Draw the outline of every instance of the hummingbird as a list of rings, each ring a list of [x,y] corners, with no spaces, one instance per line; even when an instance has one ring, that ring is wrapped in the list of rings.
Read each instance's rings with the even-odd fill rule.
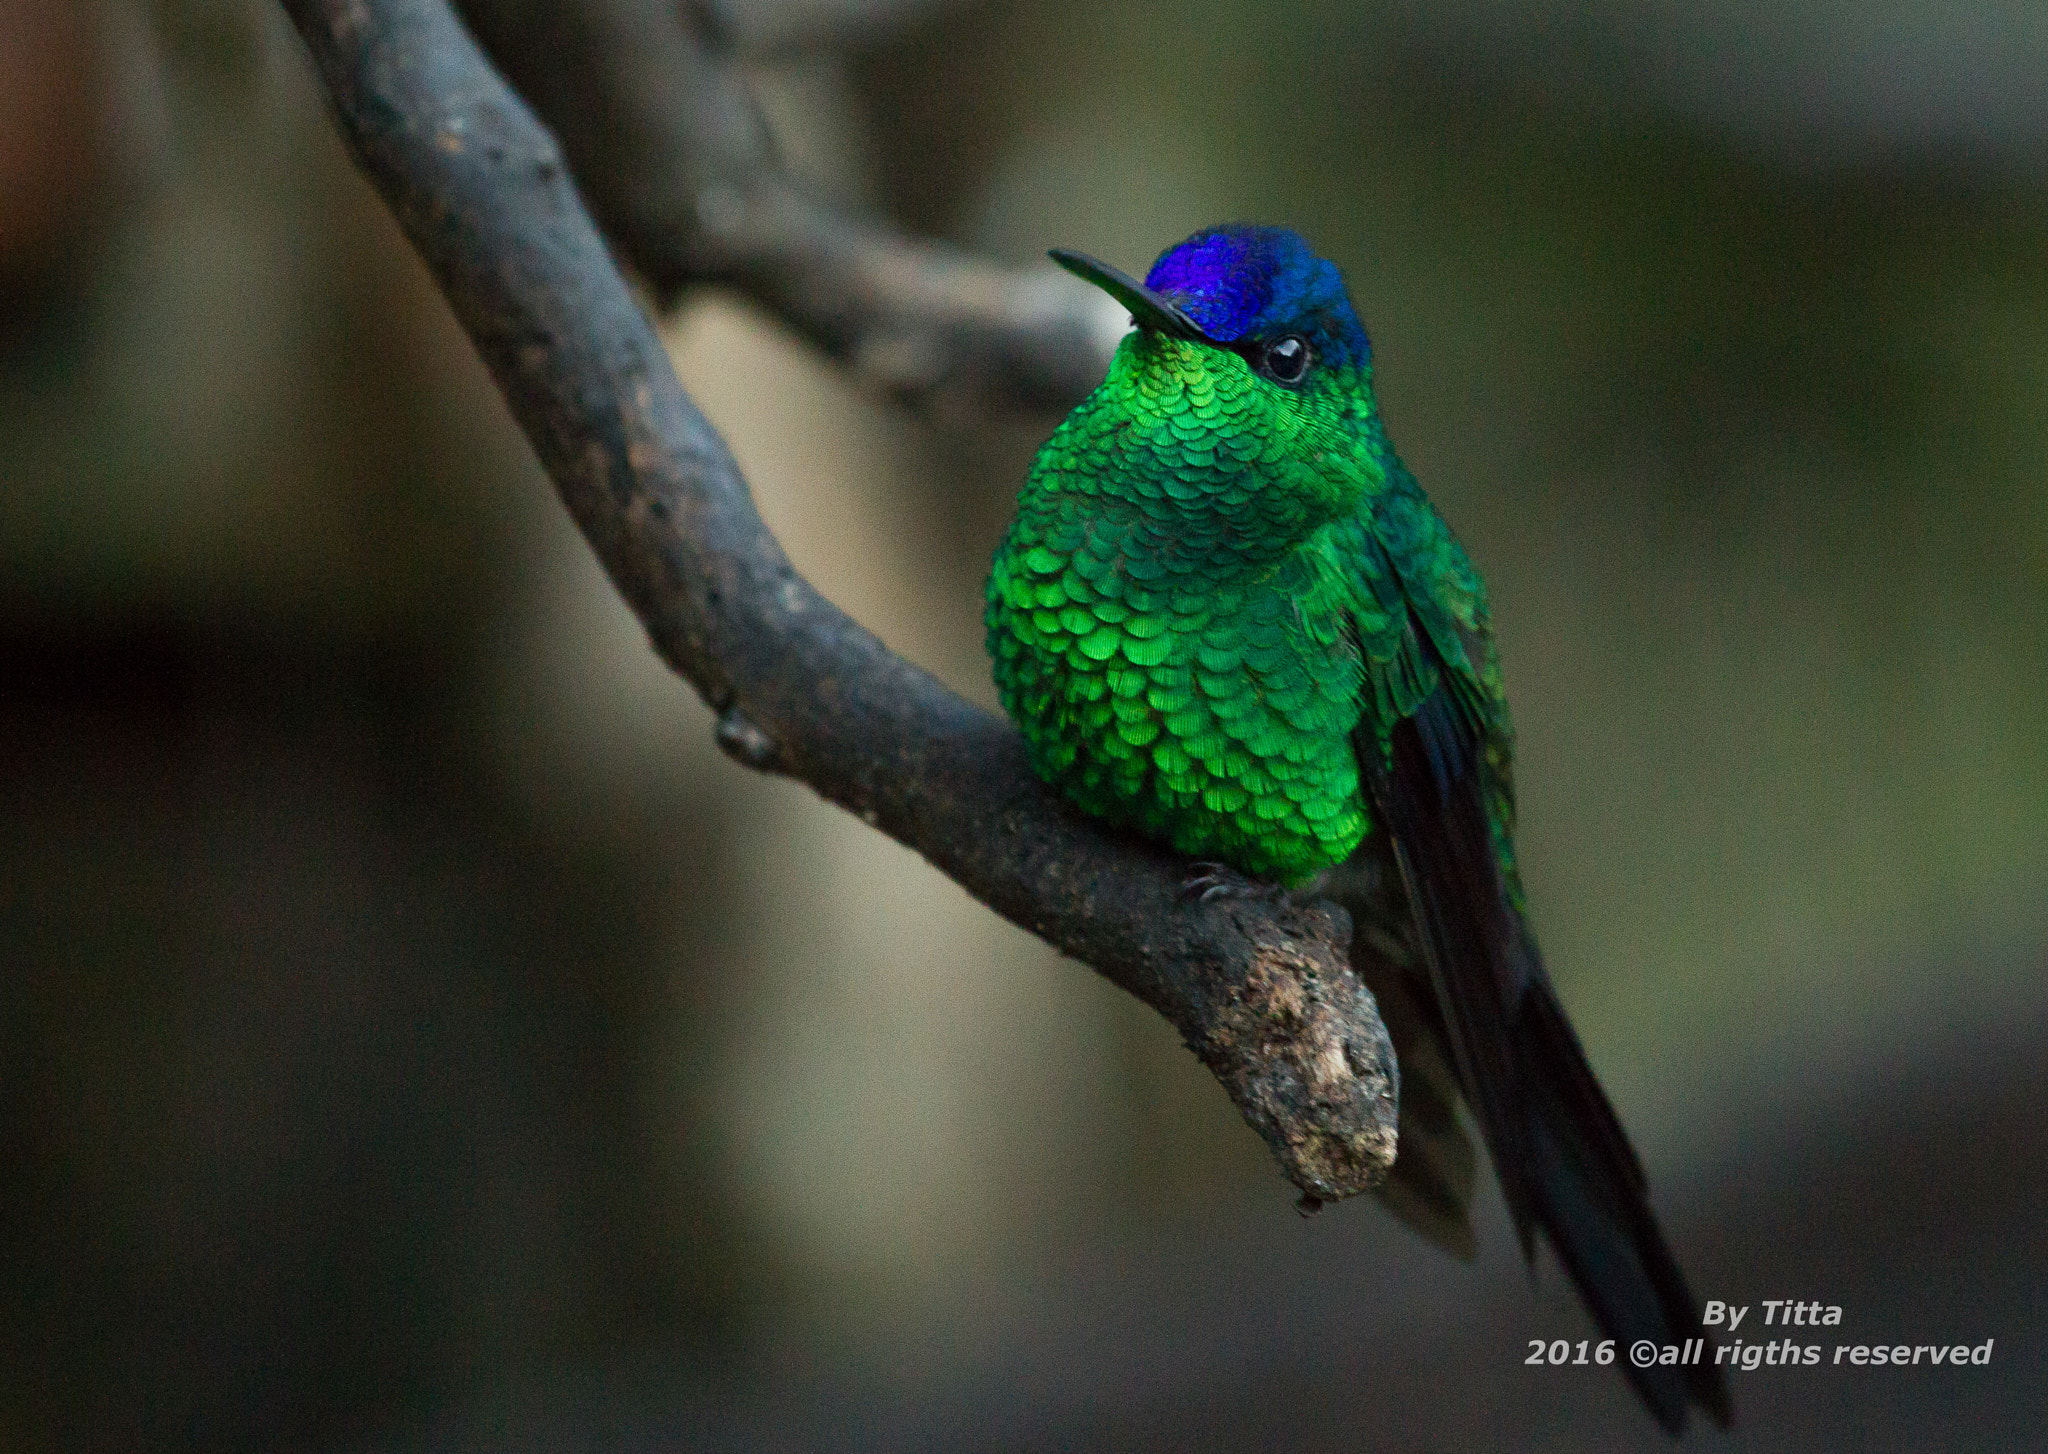
[[[1532,931],[1514,850],[1513,732],[1483,579],[1389,442],[1374,394],[1371,348],[1339,270],[1290,229],[1230,223],[1198,232],[1160,255],[1142,283],[1087,255],[1055,249],[1053,260],[1122,303],[1134,319],[1100,386],[1061,423],[1036,456],[988,578],[985,620],[996,685],[1037,773],[1082,811],[1189,856],[1191,895],[1324,891],[1353,911],[1352,961],[1377,999],[1401,1067],[1397,1157],[1377,1195],[1402,1220],[1454,1254],[1470,1257],[1474,1154],[1457,1112],[1467,1106],[1488,1150],[1526,1261],[1539,1229],[1573,1280],[1639,1396],[1668,1432],[1682,1433],[1690,1404],[1727,1426],[1731,1399],[1714,1356],[1636,1367],[1632,1347],[1707,1349],[1697,1303],[1650,1207],[1646,1177],[1549,980]]]

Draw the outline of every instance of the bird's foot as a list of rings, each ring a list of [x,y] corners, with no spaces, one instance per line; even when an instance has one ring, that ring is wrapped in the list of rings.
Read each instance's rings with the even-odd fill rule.
[[[1192,864],[1192,872],[1181,882],[1182,899],[1203,903],[1225,898],[1278,899],[1285,892],[1281,885],[1249,877],[1223,863],[1206,861]]]

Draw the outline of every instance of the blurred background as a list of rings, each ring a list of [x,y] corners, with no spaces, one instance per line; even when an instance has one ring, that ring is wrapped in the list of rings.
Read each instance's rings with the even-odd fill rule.
[[[338,147],[282,16],[258,0],[8,0],[0,9],[0,1447],[11,1450],[1659,1448],[1664,1441],[1613,1370],[1524,1368],[1528,1340],[1592,1335],[1554,1264],[1526,1277],[1490,1182],[1476,1264],[1444,1260],[1364,1203],[1301,1220],[1264,1149],[1164,1023],[806,790],[735,768],[597,570],[430,283]],[[781,147],[816,189],[1017,263],[1067,244],[1136,269],[1200,224],[1237,217],[1293,223],[1343,265],[1371,331],[1390,432],[1490,579],[1520,735],[1524,867],[1548,958],[1702,1298],[1840,1303],[1842,1342],[1997,1343],[1989,1368],[1761,1370],[1736,1376],[1736,1449],[2045,1447],[2048,865],[2048,11],[2030,3],[1404,0],[1009,0],[867,6],[831,47],[778,51],[754,76]],[[896,649],[992,705],[980,643],[980,579],[1047,419],[931,423],[870,399],[761,313],[704,292],[664,324],[676,361],[800,569]]]

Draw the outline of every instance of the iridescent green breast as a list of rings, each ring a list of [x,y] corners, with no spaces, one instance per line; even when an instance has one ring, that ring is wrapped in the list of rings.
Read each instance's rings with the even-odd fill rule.
[[[1191,857],[1222,860],[1248,873],[1294,884],[1347,857],[1367,831],[1350,734],[1359,716],[1363,667],[1347,626],[1349,591],[1341,572],[1332,569],[1331,526],[1277,563],[1254,569],[1191,569],[1143,546],[1155,522],[1133,505],[1097,500],[1087,510],[1026,510],[997,555],[989,587],[988,640],[1002,702],[1024,732],[1035,768],[1085,811],[1159,839]]]

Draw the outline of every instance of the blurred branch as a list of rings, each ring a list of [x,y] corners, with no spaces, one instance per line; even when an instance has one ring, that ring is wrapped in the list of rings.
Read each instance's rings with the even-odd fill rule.
[[[939,244],[915,240],[806,196],[783,171],[726,33],[731,17],[707,4],[673,0],[459,0],[463,16],[504,74],[554,132],[595,217],[624,257],[665,300],[694,282],[723,282],[739,288],[879,390],[906,401],[959,409],[1064,409],[1092,389],[1126,320],[1113,303],[1051,267],[1013,271]]]
[[[958,6],[970,0],[693,0],[711,20],[718,34],[740,50],[749,59],[792,55],[838,47],[877,36],[947,6]]]
[[[794,777],[919,852],[995,910],[1090,965],[1167,1016],[1219,1079],[1309,1198],[1335,1199],[1376,1181],[1394,1155],[1395,1097],[1393,1052],[1372,1001],[1348,965],[1346,919],[1334,907],[1241,899],[1202,905],[1182,903],[1183,860],[1108,833],[1069,811],[1029,772],[1019,734],[891,653],[799,577],[763,524],[726,445],[681,389],[665,353],[581,205],[553,140],[489,67],[442,0],[283,0],[313,56],[345,139],[427,263],[493,374],[572,514],[662,655],[719,712],[719,743],[744,764]]]

